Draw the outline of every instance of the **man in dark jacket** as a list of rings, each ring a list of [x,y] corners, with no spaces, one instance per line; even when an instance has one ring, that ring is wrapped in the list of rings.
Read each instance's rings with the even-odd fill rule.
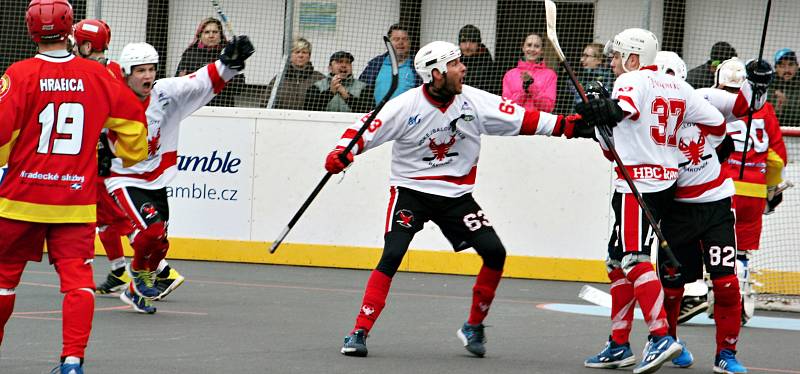
[[[723,41],[719,41],[712,46],[710,58],[707,62],[690,70],[687,75],[686,82],[696,88],[712,87],[714,84],[714,73],[717,67],[721,62],[737,56],[736,50],[728,43]]]
[[[307,91],[305,97],[304,110],[319,111],[367,113],[374,106],[372,90],[370,86],[352,76],[352,64],[354,57],[346,51],[339,51],[331,55],[329,62],[329,76],[314,83]]]
[[[461,61],[467,68],[467,72],[463,82],[466,84],[497,95],[501,95],[502,76],[486,46],[482,43],[480,30],[474,25],[468,24],[461,28],[458,35],[459,45],[462,54]]]

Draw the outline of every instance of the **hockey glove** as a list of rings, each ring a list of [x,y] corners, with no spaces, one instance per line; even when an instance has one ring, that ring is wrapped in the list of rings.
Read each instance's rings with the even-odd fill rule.
[[[105,177],[110,176],[110,171],[112,160],[115,156],[111,151],[108,142],[107,135],[101,132],[98,144],[98,152],[97,156],[98,162],[98,176]]]
[[[752,59],[746,65],[746,70],[747,78],[753,88],[754,92],[760,96],[766,93],[769,84],[773,81],[775,74],[773,67],[766,61],[761,59]]]
[[[593,81],[588,83],[584,87],[585,93],[588,99],[591,100],[602,98],[610,98],[610,94],[601,81]]]
[[[785,180],[776,186],[768,186],[767,203],[765,207],[764,214],[767,215],[774,213],[776,208],[782,201],[782,195],[785,190],[790,188],[795,185],[789,180]]]
[[[734,139],[730,135],[726,135],[722,142],[716,147],[715,151],[717,156],[720,163],[724,163],[735,149]]]
[[[221,52],[219,60],[229,68],[239,71],[243,70],[245,66],[245,62],[255,51],[254,47],[247,35],[241,35],[237,36],[234,36]]]
[[[345,147],[337,146],[334,150],[329,153],[326,159],[325,164],[325,168],[329,173],[333,174],[337,174],[344,170],[348,165],[354,161],[354,157],[351,151],[346,154],[346,156],[343,152]]]
[[[604,125],[614,128],[620,120],[624,117],[624,113],[618,104],[618,101],[608,98],[598,98],[596,99],[590,99],[588,103],[580,102],[575,105],[576,112],[588,123],[593,126]]]
[[[567,139],[576,138],[586,138],[595,139],[595,132],[594,127],[584,121],[580,115],[576,114],[572,115],[559,117],[560,123],[563,130],[563,134]]]

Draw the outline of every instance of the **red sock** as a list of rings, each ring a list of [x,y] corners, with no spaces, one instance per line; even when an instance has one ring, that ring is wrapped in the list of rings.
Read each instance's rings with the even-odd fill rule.
[[[495,292],[500,282],[503,271],[491,269],[484,265],[480,270],[475,282],[473,289],[473,296],[472,303],[467,323],[473,325],[481,324],[487,315],[495,294]]]
[[[612,324],[611,339],[618,344],[624,344],[628,342],[633,320],[634,306],[634,293],[633,286],[625,277],[622,269],[616,268],[607,274],[612,283],[610,290],[612,299],[611,316]]]
[[[651,335],[656,336],[665,336],[668,332],[668,328],[665,311],[663,306],[664,300],[664,293],[658,276],[655,272],[652,264],[648,262],[646,263],[638,263],[628,272],[626,277],[633,285],[634,295],[641,309]]]
[[[2,344],[3,337],[4,333],[4,327],[9,319],[13,311],[15,300],[15,293],[10,295],[0,295],[0,344]]]
[[[665,295],[664,302],[664,308],[666,313],[668,325],[668,332],[670,336],[677,339],[677,334],[678,316],[679,318],[684,289],[683,287],[677,288],[669,288],[665,287],[664,290]]]
[[[738,280],[735,275],[727,275],[721,278],[712,280],[713,284],[714,298],[714,317],[716,325],[716,331],[717,355],[723,349],[731,349],[735,351],[741,326],[741,299]]]
[[[73,356],[82,358],[88,342],[91,330],[94,310],[94,295],[91,290],[83,289],[75,289],[66,293],[63,300],[62,309],[63,316],[62,321],[63,345],[63,349],[61,357]]]
[[[122,243],[119,232],[110,226],[109,226],[104,230],[99,232],[98,236],[106,252],[108,259],[111,260],[120,258],[124,256]]]
[[[149,264],[148,259],[150,255],[150,248],[145,245],[140,245],[135,241],[137,237],[134,237],[134,241],[132,242],[132,246],[134,250],[133,260],[132,258],[131,265],[132,269],[137,270],[148,270]]]
[[[156,271],[160,263],[166,256],[169,246],[167,242],[163,247],[156,248],[152,250],[150,255],[148,259],[148,265],[150,270]]]
[[[368,332],[370,331],[385,305],[386,300],[391,284],[392,278],[385,274],[377,270],[373,270],[368,280],[365,291],[361,307],[358,314],[355,325],[351,333],[359,329],[364,329]]]

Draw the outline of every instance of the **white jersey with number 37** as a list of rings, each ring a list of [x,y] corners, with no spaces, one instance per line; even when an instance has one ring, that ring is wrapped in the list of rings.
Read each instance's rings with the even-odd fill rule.
[[[463,91],[447,103],[438,103],[426,93],[425,86],[420,86],[404,93],[388,102],[371,124],[352,150],[353,154],[358,154],[393,140],[390,182],[392,186],[400,186],[427,193],[449,197],[457,197],[472,191],[476,176],[481,134],[506,136],[525,135],[561,135],[563,130],[557,115],[535,111],[526,112],[523,108],[506,99],[469,86],[463,86]],[[353,139],[369,113],[345,131],[337,145],[344,147]]]
[[[722,115],[687,83],[673,76],[657,72],[656,66],[647,66],[639,70],[626,73],[618,77],[614,84],[613,98],[619,99],[619,105],[625,113],[624,117],[613,130],[613,139],[616,150],[639,191],[645,193],[662,191],[673,185],[678,175],[678,125],[684,122],[693,122],[710,133],[725,134],[725,121]],[[629,193],[630,189],[617,169],[616,192]],[[605,144],[601,141],[601,146],[606,150]]]

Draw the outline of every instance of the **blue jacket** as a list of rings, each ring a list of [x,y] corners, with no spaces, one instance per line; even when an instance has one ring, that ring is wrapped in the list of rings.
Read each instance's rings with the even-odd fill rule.
[[[388,89],[376,89],[376,81],[385,61],[388,56],[388,52],[377,56],[370,60],[358,79],[375,89],[376,103],[381,99],[383,95]],[[393,96],[394,97],[400,94],[410,88],[418,86],[422,84],[422,80],[414,68],[413,63],[413,59],[409,57],[406,61],[399,61],[400,66],[399,70],[400,78],[398,89]],[[403,82],[404,77],[409,77],[413,75],[413,81]],[[404,70],[410,69],[409,73],[404,74]],[[388,87],[388,82],[385,86]],[[404,64],[407,60],[408,62]]]

